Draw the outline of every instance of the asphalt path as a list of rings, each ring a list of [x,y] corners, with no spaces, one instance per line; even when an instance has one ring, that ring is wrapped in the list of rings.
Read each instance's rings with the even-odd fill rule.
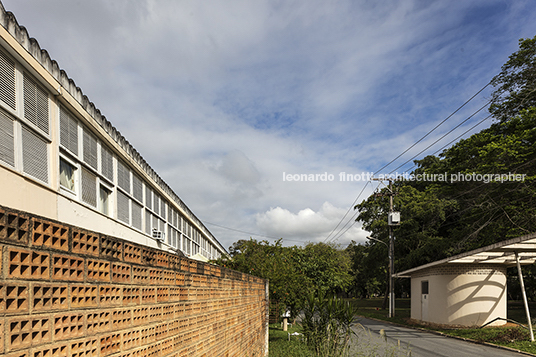
[[[527,356],[525,354],[476,343],[448,337],[428,332],[390,324],[374,320],[359,317],[354,328],[358,336],[357,341],[352,347],[354,354],[368,356],[408,356],[417,357],[458,356],[514,357]]]

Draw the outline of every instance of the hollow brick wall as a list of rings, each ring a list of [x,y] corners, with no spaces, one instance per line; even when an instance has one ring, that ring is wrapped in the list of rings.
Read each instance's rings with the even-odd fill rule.
[[[252,276],[136,244],[10,209],[0,206],[0,355],[15,357],[109,356],[115,357],[198,356],[266,356],[267,312],[266,281]]]

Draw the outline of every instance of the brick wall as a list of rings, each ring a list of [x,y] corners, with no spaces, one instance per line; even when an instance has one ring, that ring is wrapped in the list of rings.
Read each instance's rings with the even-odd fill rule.
[[[267,356],[267,282],[256,277],[85,230],[0,206],[0,355],[11,357],[111,356],[115,357],[182,356]]]

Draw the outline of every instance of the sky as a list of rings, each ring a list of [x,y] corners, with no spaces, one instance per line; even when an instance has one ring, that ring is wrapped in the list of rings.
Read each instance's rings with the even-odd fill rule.
[[[301,245],[311,242],[332,242],[343,247],[352,241],[365,242],[367,234],[355,220],[354,205],[367,198],[380,183],[367,183],[367,174],[403,173],[413,166],[411,159],[433,154],[463,133],[465,137],[491,125],[490,119],[469,130],[488,115],[485,108],[433,146],[426,148],[487,104],[492,88],[488,87],[432,133],[383,170],[378,171],[430,131],[488,83],[517,48],[519,39],[536,36],[536,0],[483,0],[461,1],[401,0],[113,0],[0,0],[4,5],[75,82],[108,120],[116,127],[227,249],[239,239],[282,240],[284,245]],[[340,180],[348,174],[359,181]]]

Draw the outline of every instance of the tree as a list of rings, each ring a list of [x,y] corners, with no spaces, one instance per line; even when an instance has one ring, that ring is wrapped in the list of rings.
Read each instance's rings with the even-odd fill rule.
[[[331,293],[346,289],[351,282],[350,267],[350,258],[346,252],[339,249],[335,246],[321,243],[315,244],[310,243],[303,247],[283,247],[280,239],[272,245],[266,241],[258,241],[252,239],[237,241],[229,248],[231,259],[219,259],[214,263],[236,270],[270,280],[269,294],[271,300],[279,301],[281,305],[290,307],[292,311],[298,311],[304,304],[306,295],[314,292]]]
[[[492,95],[492,103],[490,107],[490,111],[496,119],[502,122],[507,121],[515,117],[524,109],[536,106],[536,36],[531,39],[521,39],[519,42],[519,50],[510,56],[508,61],[503,65],[500,73],[492,79],[492,84],[496,89]]]

